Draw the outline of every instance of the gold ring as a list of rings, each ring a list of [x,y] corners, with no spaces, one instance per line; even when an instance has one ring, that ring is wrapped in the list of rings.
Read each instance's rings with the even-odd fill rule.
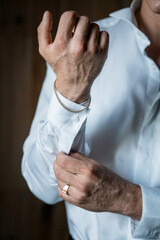
[[[63,188],[62,192],[67,195],[68,195],[68,190],[70,186],[69,184],[66,184]]]

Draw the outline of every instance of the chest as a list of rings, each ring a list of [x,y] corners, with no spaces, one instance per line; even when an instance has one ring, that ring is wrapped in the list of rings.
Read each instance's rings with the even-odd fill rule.
[[[157,166],[160,166],[160,119],[159,100],[158,96],[159,92],[159,80],[152,72],[144,62],[139,62],[139,64],[132,64],[132,68],[126,61],[124,69],[117,63],[114,61],[116,71],[113,70],[111,62],[104,68],[102,74],[96,81],[91,92],[92,101],[91,106],[91,111],[87,121],[86,132],[86,139],[90,149],[90,157],[100,162],[114,171],[122,177],[130,181],[140,183],[149,183],[154,185],[160,183],[157,171]]]

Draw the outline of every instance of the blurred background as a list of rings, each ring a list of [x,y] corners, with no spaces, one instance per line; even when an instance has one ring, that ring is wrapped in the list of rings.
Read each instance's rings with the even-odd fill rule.
[[[130,0],[59,0],[0,0],[0,104],[1,108],[0,115],[0,131],[1,135],[0,140],[0,240],[68,240],[68,232],[63,202],[54,206],[50,206],[43,203],[30,193],[26,184],[21,175],[21,169],[22,147],[24,141],[27,136],[34,113],[42,83],[45,75],[45,63],[38,53],[37,34],[37,27],[41,20],[44,10],[50,10],[53,15],[53,36],[55,35],[59,18],[62,13],[67,10],[74,10],[78,12],[82,15],[88,15],[92,21],[107,17],[109,13],[130,5]]]

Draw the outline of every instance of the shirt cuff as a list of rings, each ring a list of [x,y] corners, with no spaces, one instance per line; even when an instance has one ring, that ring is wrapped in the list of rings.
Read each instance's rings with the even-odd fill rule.
[[[133,238],[150,239],[160,239],[160,190],[159,188],[155,188],[143,186],[141,186],[142,194],[143,207],[142,212],[142,216],[140,221],[138,221],[131,219],[131,230],[132,236]]]
[[[59,150],[64,152],[68,154],[70,150],[71,144],[72,146],[73,141],[80,129],[86,119],[88,115],[90,110],[88,108],[81,112],[75,113],[67,111],[58,101],[56,96],[54,92],[53,92],[47,115],[47,119],[51,124],[53,128],[57,129],[59,137]],[[64,97],[59,93],[58,94],[62,102],[70,109],[77,111],[84,109],[88,104],[89,100],[81,104],[78,104],[71,101]]]

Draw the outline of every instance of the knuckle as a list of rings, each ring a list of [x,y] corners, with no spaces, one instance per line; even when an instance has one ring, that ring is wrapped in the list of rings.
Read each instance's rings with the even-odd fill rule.
[[[56,161],[60,161],[59,160],[62,156],[62,152],[58,152],[56,156]]]
[[[94,175],[95,171],[95,166],[91,164],[89,165],[88,166],[86,170],[86,174],[88,178],[90,178]]]
[[[66,167],[68,164],[69,160],[67,156],[65,156],[61,157],[61,159],[60,164],[64,167]]]
[[[89,24],[90,20],[88,16],[81,16],[80,19],[87,24]]]
[[[61,36],[62,37],[59,37],[57,41],[58,47],[62,49],[66,47],[66,41],[65,37]]]
[[[101,35],[102,34],[107,38],[109,38],[109,36],[108,32],[104,31],[101,31]]]
[[[41,32],[41,24],[37,27],[37,31],[38,33]]]
[[[104,31],[104,32],[101,33],[101,34],[103,37],[106,43],[109,43],[109,34],[108,33]]]
[[[77,56],[78,54],[78,56],[83,54],[84,52],[84,44],[83,40],[79,41],[81,40],[77,40],[76,42],[72,47],[70,52],[72,52],[70,53]]]
[[[98,24],[94,23],[93,24],[93,28],[94,28],[98,30],[100,30],[100,28]]]
[[[89,188],[87,184],[88,183],[85,183],[81,182],[80,184],[79,182],[79,187],[80,191],[84,194],[87,194],[89,190]]]
[[[55,163],[54,162],[53,169],[56,176],[57,167],[57,164]]]
[[[61,172],[58,168],[58,171],[57,169],[55,174],[58,179],[61,177]]]
[[[44,47],[43,49],[40,45],[39,47],[39,52],[42,56],[45,55],[45,52]]]
[[[79,157],[79,153],[77,152],[73,152],[69,155],[76,158]]]
[[[54,172],[56,177],[59,178],[60,178],[61,174],[61,172],[59,168],[60,167],[56,167],[58,166],[54,164]]]
[[[76,201],[79,203],[83,203],[85,201],[86,197],[86,195],[81,193],[79,193],[76,198]]]
[[[90,50],[89,51],[91,56],[95,56],[98,52],[98,48],[95,46],[91,46]]]
[[[100,32],[100,28],[98,24],[95,23],[91,23],[91,29],[94,31]]]
[[[61,16],[61,18],[75,18],[75,17],[77,14],[77,12],[73,11],[65,11]]]
[[[69,157],[68,156],[61,153],[59,153],[58,155],[57,153],[56,160],[57,162],[62,168],[67,166],[69,161]]]
[[[84,47],[80,45],[75,49],[74,53],[77,55],[82,55],[84,51]]]

